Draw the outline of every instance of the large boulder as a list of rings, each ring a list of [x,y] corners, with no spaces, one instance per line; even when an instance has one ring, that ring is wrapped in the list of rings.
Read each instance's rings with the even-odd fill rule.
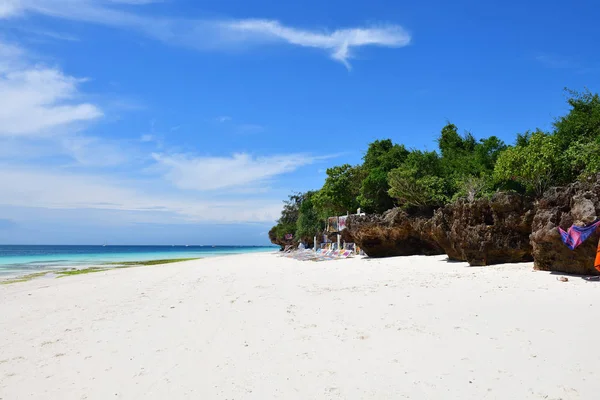
[[[421,255],[438,255],[444,253],[442,249],[433,239],[427,230],[423,229],[428,218],[419,216],[411,216],[399,208],[395,208],[380,215],[350,215],[346,222],[346,232],[367,255],[374,258],[396,256]]]
[[[593,268],[599,239],[598,232],[595,233],[576,249],[572,251],[562,242],[558,227],[566,230],[573,225],[584,226],[594,222],[600,215],[600,173],[595,178],[584,182],[578,182],[562,187],[550,188],[537,203],[535,215],[532,228],[531,241],[533,248],[534,264],[536,269],[584,275],[597,275],[600,273]]]
[[[459,200],[435,211],[434,216],[428,223],[431,234],[434,239],[445,252],[451,260],[466,261],[472,266],[479,266],[496,264],[532,261],[532,249],[529,239],[534,214],[533,203],[530,199],[517,194],[500,192],[495,194],[491,199],[478,199],[473,201]]]

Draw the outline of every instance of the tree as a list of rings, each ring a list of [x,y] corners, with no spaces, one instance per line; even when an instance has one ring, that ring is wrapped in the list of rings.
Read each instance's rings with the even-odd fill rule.
[[[556,137],[538,130],[538,131],[524,135],[517,146],[505,150],[498,158],[494,172],[495,179],[501,181],[513,180],[521,184],[528,190],[540,196],[552,185],[561,183],[564,175],[564,169],[567,164],[563,153]]]
[[[584,179],[589,176],[592,176],[600,172],[600,135],[594,141],[588,142],[579,141],[571,145],[566,152],[566,158],[570,165],[572,175],[580,179]]]
[[[449,201],[448,188],[447,182],[442,178],[433,175],[419,176],[418,170],[398,168],[389,173],[390,190],[389,195],[398,200],[401,205],[406,208],[418,208],[422,209],[439,207],[445,204]]]
[[[315,207],[319,210],[323,217],[338,214],[344,214],[348,211],[355,211],[359,206],[358,198],[363,177],[363,169],[359,166],[353,166],[346,164],[327,169],[327,177],[323,186],[312,198]]]
[[[452,200],[456,200],[460,198],[463,198],[470,202],[471,202],[480,197],[491,192],[491,187],[492,179],[486,175],[481,176],[466,176],[456,182],[456,186],[457,190],[452,199]]]
[[[413,150],[407,157],[405,161],[400,167],[390,171],[388,175],[389,188],[389,195],[398,201],[399,205],[406,208],[430,208],[440,206],[448,202],[451,191],[448,181],[441,176],[442,172],[441,159],[436,152],[425,152],[417,150]]]
[[[493,171],[497,160],[499,156],[507,147],[505,143],[496,136],[491,136],[486,139],[481,139],[475,147],[474,152],[477,167],[477,172],[481,175],[491,174]]]
[[[568,114],[554,121],[554,134],[558,146],[565,152],[570,168],[566,169],[564,179],[569,181],[599,172],[599,156],[598,148],[600,141],[600,98],[597,94],[593,94],[587,90],[581,93],[576,91],[566,90],[571,96],[568,101],[571,108]]]
[[[358,200],[360,205],[365,211],[375,213],[381,213],[393,207],[393,200],[388,193],[389,187],[387,176],[390,171],[402,165],[409,153],[403,145],[393,144],[389,138],[385,140],[377,140],[369,145],[367,152],[363,158],[364,162],[362,167],[365,175],[362,181]]]
[[[286,223],[293,224],[297,221],[300,207],[305,198],[306,194],[304,193],[294,193],[288,196],[288,200],[285,200],[281,216],[278,222],[284,224]]]
[[[285,235],[292,234],[295,238],[297,227],[297,221],[299,217],[301,206],[306,199],[308,193],[294,193],[289,195],[288,200],[284,200],[284,205],[281,213],[281,217],[277,220],[277,224],[269,231],[269,237],[272,242],[281,241],[285,240]]]
[[[296,224],[296,234],[298,239],[310,245],[314,236],[321,234],[324,231],[325,227],[324,219],[320,216],[313,203],[315,192],[307,192],[304,196],[304,200],[300,206],[299,211],[299,215]]]
[[[568,114],[557,119],[554,123],[554,132],[559,146],[564,149],[569,148],[573,143],[577,143],[591,142],[600,137],[600,98],[598,94],[594,94],[587,90],[581,92],[565,89],[566,92],[571,96],[567,101],[571,108]]]

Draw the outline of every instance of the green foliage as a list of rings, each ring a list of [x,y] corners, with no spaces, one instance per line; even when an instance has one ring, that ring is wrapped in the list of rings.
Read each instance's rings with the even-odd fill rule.
[[[375,168],[369,172],[362,182],[360,193],[358,200],[360,205],[366,212],[375,213],[380,213],[393,207],[393,199],[388,195],[389,186],[387,178],[387,172],[380,168]]]
[[[443,169],[442,160],[436,152],[425,152],[417,150],[413,150],[406,158],[405,162],[398,168],[391,171],[388,175],[388,179],[390,187],[389,191],[389,195],[398,201],[401,206],[408,208],[415,207],[419,208],[434,207],[445,204],[448,200],[450,189],[447,181],[442,177],[443,173]]]
[[[559,118],[554,122],[556,140],[559,146],[564,149],[568,148],[574,143],[582,143],[591,142],[600,137],[600,97],[596,94],[592,94],[588,89],[583,92],[578,92],[566,89],[566,92],[571,96],[567,101],[571,108],[569,112],[566,116]]]
[[[492,173],[498,158],[503,151],[507,149],[507,145],[496,136],[492,136],[486,139],[481,139],[474,149],[474,154],[475,164],[478,168],[476,169],[480,176]]]
[[[299,212],[299,216],[296,223],[296,236],[302,241],[308,244],[312,244],[313,237],[322,233],[325,227],[325,220],[314,206],[313,199],[315,195],[315,192],[307,192],[304,196],[304,200],[300,206]]]
[[[361,167],[346,164],[327,169],[327,177],[323,186],[312,198],[313,204],[319,211],[319,213],[325,217],[330,215],[343,214],[347,212],[353,212],[360,206],[357,199],[360,193],[361,184],[364,175]]]
[[[454,181],[464,181],[467,177],[474,176],[479,177],[492,172],[497,158],[502,151],[506,149],[506,145],[498,138],[494,136],[476,141],[472,134],[466,133],[463,137],[458,134],[456,126],[452,124],[448,124],[442,130],[438,142],[441,155],[441,162],[444,170],[443,175]]]
[[[590,142],[580,141],[574,143],[566,150],[566,158],[570,163],[571,173],[581,180],[600,172],[600,135],[595,140]]]
[[[469,201],[473,201],[478,198],[492,196],[494,189],[491,176],[487,175],[480,176],[465,176],[457,180],[455,184],[456,191],[452,198],[452,202],[460,198],[464,198]]]
[[[405,162],[401,166],[400,168],[417,170],[420,178],[427,175],[442,176],[443,170],[442,160],[436,152],[432,151],[427,151],[413,150],[406,158]]]
[[[294,193],[288,196],[288,200],[285,200],[281,215],[275,226],[268,233],[271,242],[284,241],[285,235],[290,234],[294,235],[294,239],[296,236],[296,228],[301,206],[307,195],[306,193]]]
[[[421,176],[418,170],[414,169],[409,169],[399,168],[391,171],[389,174],[390,187],[389,194],[400,202],[404,207],[413,207],[422,208],[439,206],[445,204],[449,199],[449,190],[447,182],[441,177],[430,175]]]
[[[288,200],[285,200],[281,216],[278,222],[283,225],[290,224],[294,225],[298,218],[299,210],[301,204],[304,199],[305,194],[301,193],[294,193],[289,196]]]
[[[286,234],[291,234],[295,236],[296,226],[296,222],[292,223],[286,223],[278,222],[269,232],[269,237],[273,243],[278,240],[283,241]]]
[[[365,175],[362,181],[358,201],[360,205],[365,211],[375,213],[381,213],[392,207],[394,203],[388,192],[390,188],[388,183],[387,176],[390,171],[401,166],[410,152],[402,145],[395,144],[389,139],[384,140],[377,140],[369,145],[369,147],[363,159],[363,167]]]
[[[411,208],[417,207],[424,208],[437,207],[459,197],[465,197],[471,201],[485,194],[489,194],[493,190],[490,177],[499,154],[506,148],[505,144],[495,136],[477,141],[471,134],[459,135],[456,126],[448,123],[442,130],[438,142],[441,156],[434,152],[412,151],[401,166],[390,173],[388,177],[390,187],[389,194],[398,201],[399,206]]]
[[[498,159],[494,171],[494,176],[497,181],[506,181],[513,180],[521,184],[529,191],[539,196],[551,185],[561,181],[564,174],[564,168],[567,164],[556,137],[538,130],[524,135],[517,146],[505,150]]]

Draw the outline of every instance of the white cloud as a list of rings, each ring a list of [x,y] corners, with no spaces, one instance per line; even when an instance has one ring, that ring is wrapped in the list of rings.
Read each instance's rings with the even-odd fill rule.
[[[0,165],[0,185],[3,189],[3,196],[0,196],[0,206],[36,207],[54,209],[88,209],[139,212],[145,213],[147,223],[155,220],[163,222],[168,221],[174,223],[178,221],[215,222],[272,222],[277,218],[281,208],[281,200],[257,199],[205,199],[199,196],[185,196],[160,193],[152,190],[156,182],[144,182],[118,179],[89,174],[75,174],[49,168],[39,169],[20,167],[16,165]]]
[[[63,138],[60,142],[65,153],[76,162],[80,166],[109,167],[126,163],[132,155],[130,152],[125,153],[123,147],[117,142],[113,142],[95,137],[85,136],[68,136]]]
[[[165,178],[179,188],[187,190],[208,191],[237,188],[242,189],[254,186],[264,185],[266,181],[277,176],[291,172],[301,167],[315,162],[318,158],[300,154],[263,157],[253,157],[247,154],[235,154],[231,157],[195,157],[184,155],[175,155],[153,154],[154,158],[164,172]]]
[[[204,50],[221,50],[225,48],[256,45],[273,44],[279,42],[304,47],[318,48],[327,51],[331,58],[342,63],[349,69],[353,49],[366,46],[374,46],[398,48],[409,44],[412,36],[400,26],[393,24],[378,26],[339,29],[331,32],[302,29],[286,26],[276,20],[254,19],[223,20],[191,19],[173,19],[140,15],[125,11],[114,3],[122,3],[142,5],[152,1],[125,0],[121,1],[81,0],[22,0],[21,6],[24,11],[43,14],[49,16],[136,30],[144,34],[164,42]],[[14,5],[10,14],[6,12],[7,17],[16,15],[18,8]]]
[[[228,116],[220,116],[216,118],[217,122],[223,123],[228,122],[232,120],[232,118]]]
[[[287,27],[277,21],[269,20],[250,19],[230,22],[223,25],[229,29],[250,35],[247,39],[258,39],[262,36],[265,40],[277,38],[294,45],[306,47],[320,48],[329,51],[332,58],[343,63],[346,67],[350,67],[348,60],[351,58],[351,48],[374,45],[388,47],[402,47],[409,44],[411,37],[401,26],[393,25],[379,27],[343,29],[334,31],[330,33],[305,30]]]
[[[92,120],[102,116],[101,110],[92,104],[76,101],[79,96],[78,87],[82,80],[63,74],[59,69],[36,65],[31,65],[26,60],[25,52],[20,48],[0,42],[0,135],[37,135],[46,133],[50,128],[56,128],[78,122]]]

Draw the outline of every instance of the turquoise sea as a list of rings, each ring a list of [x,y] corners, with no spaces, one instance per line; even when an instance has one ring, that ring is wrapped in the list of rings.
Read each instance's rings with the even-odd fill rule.
[[[19,275],[42,271],[99,265],[109,262],[144,261],[153,260],[183,258],[199,258],[257,252],[271,252],[276,251],[277,247],[228,246],[89,246],[17,245],[0,245],[0,276]]]

